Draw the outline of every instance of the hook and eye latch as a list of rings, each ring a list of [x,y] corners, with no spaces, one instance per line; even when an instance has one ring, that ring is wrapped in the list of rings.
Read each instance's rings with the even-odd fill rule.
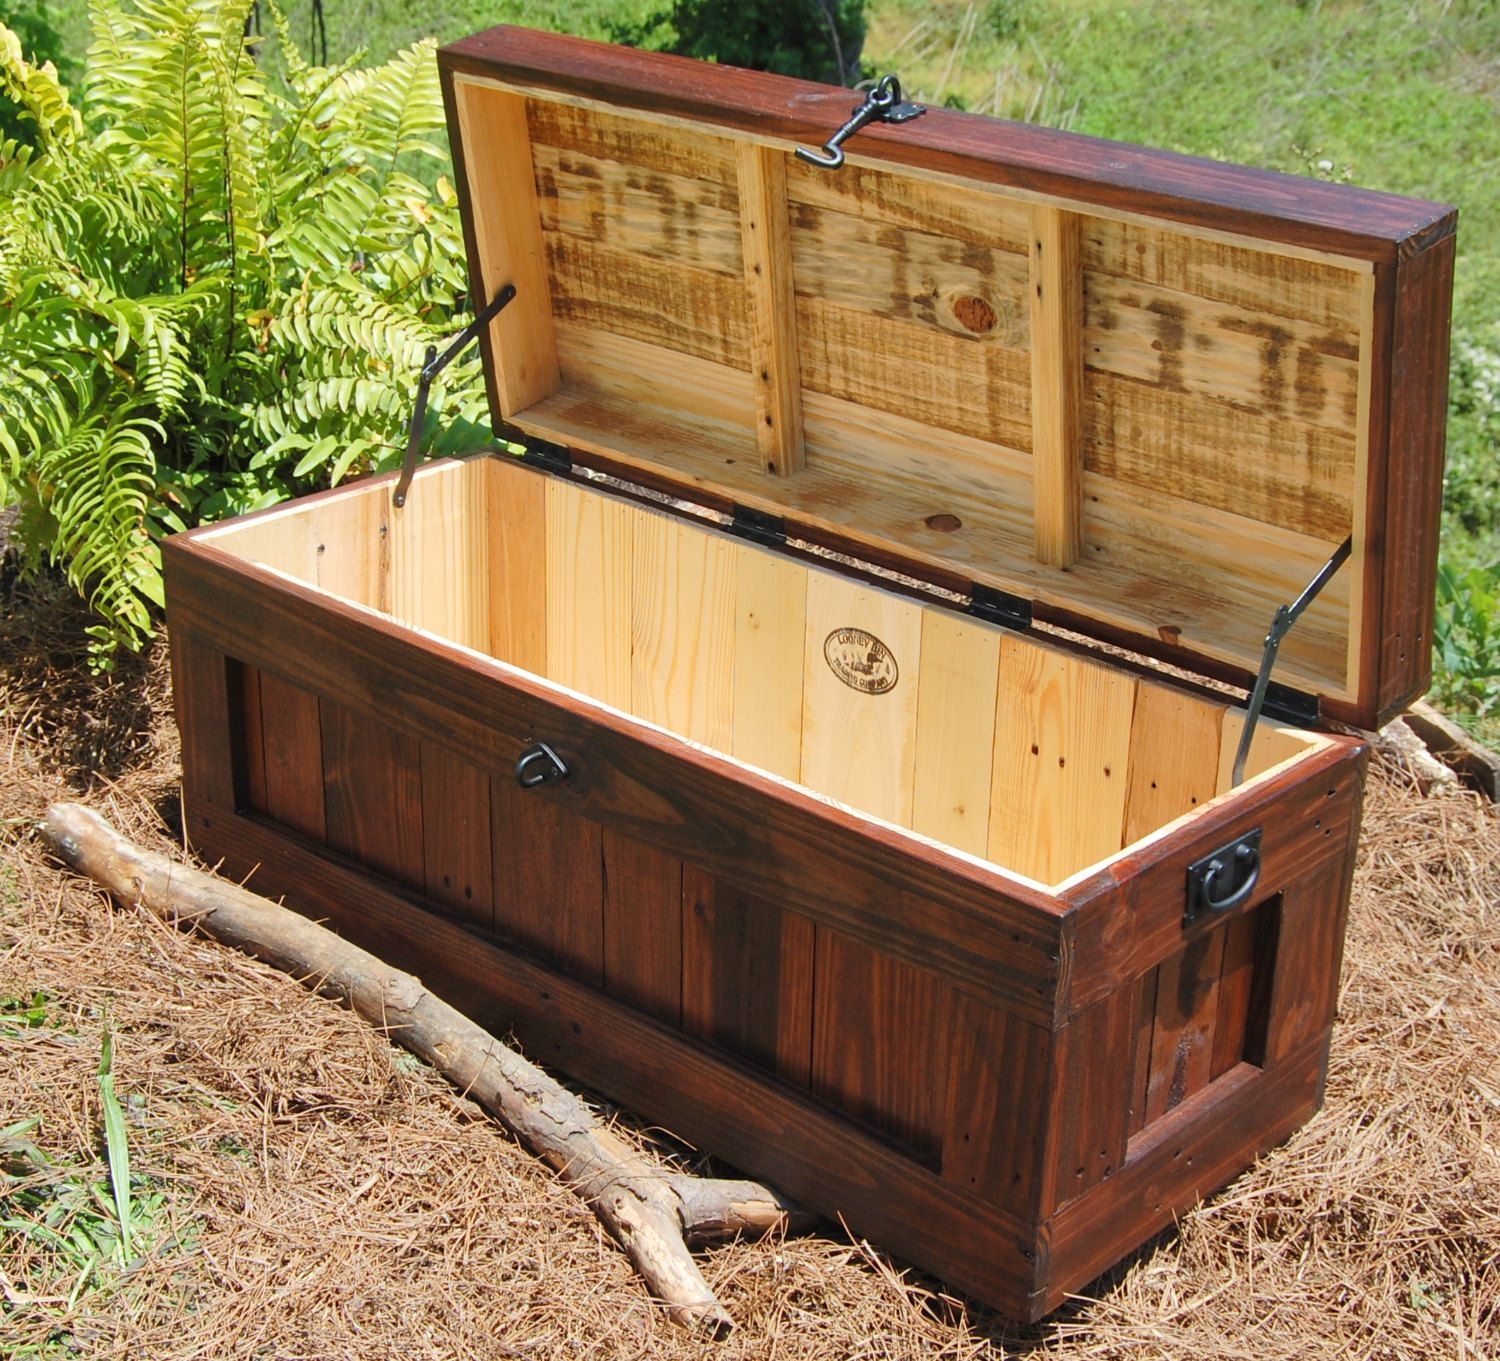
[[[819,152],[798,146],[795,150],[796,157],[808,163],[830,169],[839,169],[846,159],[842,144],[872,122],[903,123],[911,120],[926,112],[926,106],[904,100],[899,80],[895,75],[889,74],[880,79],[869,91],[864,101],[854,109],[852,116],[831,136]]]

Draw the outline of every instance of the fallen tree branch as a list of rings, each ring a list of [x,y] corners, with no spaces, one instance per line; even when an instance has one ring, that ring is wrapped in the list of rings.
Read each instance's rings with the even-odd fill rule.
[[[135,845],[82,805],[62,803],[51,805],[38,831],[60,858],[125,902],[138,903],[172,924],[193,927],[282,969],[349,1005],[491,1112],[585,1201],[627,1252],[640,1276],[678,1324],[721,1338],[734,1326],[698,1269],[686,1244],[802,1226],[806,1220],[772,1191],[755,1183],[701,1178],[664,1171],[597,1120],[583,1103],[512,1049],[424,988],[422,983],[316,923],[243,888]]]

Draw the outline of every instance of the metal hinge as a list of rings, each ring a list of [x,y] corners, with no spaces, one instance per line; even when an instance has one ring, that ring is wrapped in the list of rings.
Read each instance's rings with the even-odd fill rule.
[[[785,518],[736,504],[733,508],[729,529],[735,535],[763,546],[777,548],[785,546],[787,539]]]
[[[989,586],[976,583],[971,588],[971,596],[966,608],[970,615],[986,622],[1017,630],[1029,629],[1032,622],[1032,603],[1024,598]]]
[[[1285,724],[1306,728],[1314,726],[1320,719],[1320,700],[1316,695],[1271,681],[1268,685],[1261,712],[1263,716]]]
[[[524,444],[520,459],[527,464],[550,472],[567,475],[573,471],[573,461],[571,452],[566,446],[550,441],[537,439],[528,441]]]

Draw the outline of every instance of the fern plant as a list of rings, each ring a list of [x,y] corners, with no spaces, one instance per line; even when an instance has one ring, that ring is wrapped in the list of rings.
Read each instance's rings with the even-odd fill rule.
[[[16,535],[30,566],[59,565],[99,616],[93,632],[96,665],[149,636],[162,597],[158,541],[166,533],[399,461],[415,375],[427,345],[455,328],[465,277],[454,192],[439,172],[431,185],[413,167],[447,165],[433,45],[424,42],[377,67],[316,67],[304,62],[274,9],[287,77],[273,84],[244,35],[251,0],[94,0],[92,44],[80,102],[76,105],[50,66],[28,63],[14,34],[0,25],[0,88],[34,125],[36,148],[0,141],[0,498],[20,505]],[[444,419],[429,418],[430,448],[476,440],[483,406],[475,358],[447,370]]]

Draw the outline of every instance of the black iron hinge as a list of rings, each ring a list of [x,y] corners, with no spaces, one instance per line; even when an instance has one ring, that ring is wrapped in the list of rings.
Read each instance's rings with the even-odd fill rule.
[[[1262,716],[1278,722],[1304,728],[1314,727],[1320,719],[1320,700],[1316,695],[1274,682],[1269,682],[1261,711]]]
[[[772,514],[735,504],[728,529],[734,534],[749,541],[768,547],[777,548],[785,546],[787,539],[786,524],[784,518]]]
[[[566,475],[573,471],[573,461],[571,452],[566,446],[550,441],[536,439],[525,442],[520,458],[525,464],[551,472]]]
[[[995,588],[976,583],[972,586],[967,611],[970,615],[986,622],[1017,630],[1029,629],[1032,622],[1032,603],[1024,598]]]

